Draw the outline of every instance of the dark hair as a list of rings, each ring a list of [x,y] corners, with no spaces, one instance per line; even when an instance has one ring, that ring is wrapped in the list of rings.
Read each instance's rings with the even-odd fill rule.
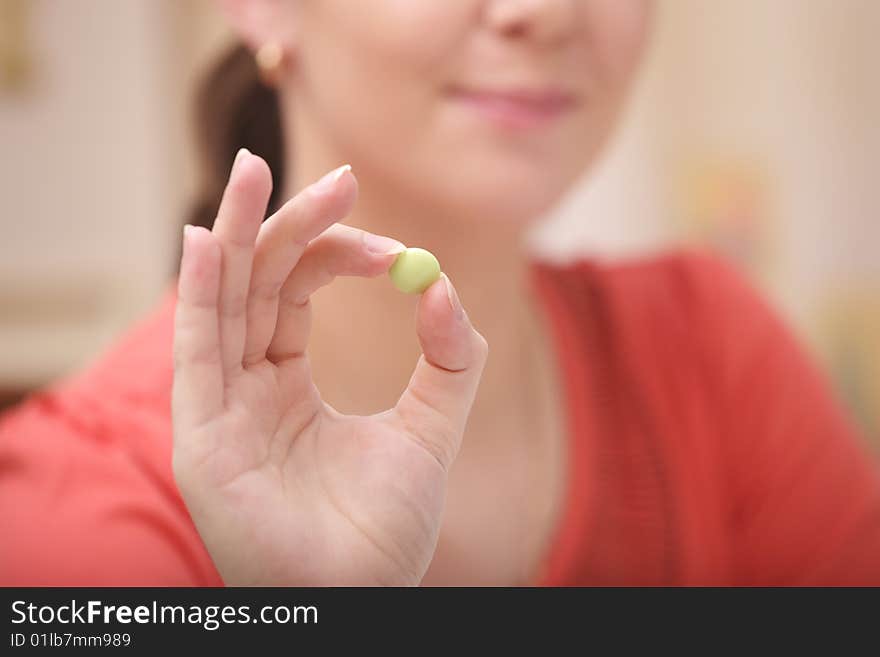
[[[262,82],[254,56],[245,46],[237,44],[225,52],[209,70],[200,83],[195,100],[195,132],[200,174],[200,190],[190,211],[188,223],[212,229],[213,224],[234,157],[240,147],[244,147],[265,159],[271,170],[275,183],[269,205],[269,213],[277,209],[280,183],[285,174],[283,156],[284,152],[278,95],[275,90]]]
[[[266,159],[276,183],[284,179],[284,141],[282,135],[279,100],[276,90],[262,83],[254,56],[244,45],[236,44],[226,50],[206,72],[198,85],[194,104],[193,123],[199,175],[199,189],[189,211],[186,223],[212,229],[233,160],[239,148],[244,147]],[[280,184],[275,184],[268,205],[268,213],[274,212],[279,205]],[[179,272],[181,242],[172,261],[171,274],[176,276]]]

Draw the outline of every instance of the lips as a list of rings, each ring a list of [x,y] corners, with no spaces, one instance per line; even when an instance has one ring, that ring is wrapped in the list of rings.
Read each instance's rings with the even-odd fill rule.
[[[532,128],[546,125],[573,108],[577,102],[573,93],[557,89],[546,89],[540,90],[528,89],[489,90],[483,89],[454,89],[452,95],[454,99],[484,117],[502,126],[510,128]]]

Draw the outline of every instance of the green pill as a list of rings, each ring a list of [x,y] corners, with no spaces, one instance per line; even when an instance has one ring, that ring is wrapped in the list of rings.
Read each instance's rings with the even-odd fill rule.
[[[413,246],[398,255],[389,270],[389,276],[397,289],[403,293],[418,294],[423,292],[440,277],[441,271],[437,258],[427,250]]]

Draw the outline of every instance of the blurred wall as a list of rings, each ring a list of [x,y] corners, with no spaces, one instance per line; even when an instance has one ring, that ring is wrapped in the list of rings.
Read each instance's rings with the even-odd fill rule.
[[[188,196],[192,189],[192,166],[188,146],[188,97],[197,65],[213,42],[213,33],[200,18],[204,3],[145,0],[91,0],[57,2],[50,0],[2,0],[0,12],[15,10],[28,63],[28,76],[21,84],[0,86],[0,218],[4,230],[0,248],[0,387],[8,389],[38,385],[85,362],[156,300],[168,283],[169,256],[176,252]]]
[[[558,250],[559,238],[569,239],[568,252],[587,250],[604,255],[645,253],[683,241],[711,244],[734,259],[786,317],[804,343],[823,364],[852,410],[880,447],[880,185],[876,154],[880,153],[880,75],[876,66],[880,59],[880,2],[869,0],[680,0],[657,3],[659,13],[653,43],[627,116],[616,141],[599,168],[572,196],[539,235],[548,250]]]
[[[625,120],[599,166],[533,234],[539,249],[560,258],[588,252],[601,257],[629,257],[685,242],[711,243],[735,259],[789,320],[832,377],[840,393],[872,436],[880,431],[880,198],[874,191],[880,181],[873,159],[880,150],[880,80],[875,67],[880,58],[880,2],[869,0],[680,0],[659,3],[655,34]],[[191,92],[197,75],[229,36],[209,0],[77,0],[0,0],[0,13],[24,6],[16,47],[31,63],[25,85],[0,87],[0,215],[5,233],[0,245],[0,389],[27,389],[85,363],[122,329],[151,306],[165,289],[195,177],[189,130]]]

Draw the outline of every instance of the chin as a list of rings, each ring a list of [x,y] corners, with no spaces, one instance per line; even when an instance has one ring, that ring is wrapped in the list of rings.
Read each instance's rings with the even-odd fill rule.
[[[517,193],[516,187],[499,194],[497,188],[472,189],[471,193],[459,195],[453,212],[462,216],[479,217],[482,225],[494,225],[511,229],[524,230],[544,218],[554,207],[559,197],[555,196]]]

